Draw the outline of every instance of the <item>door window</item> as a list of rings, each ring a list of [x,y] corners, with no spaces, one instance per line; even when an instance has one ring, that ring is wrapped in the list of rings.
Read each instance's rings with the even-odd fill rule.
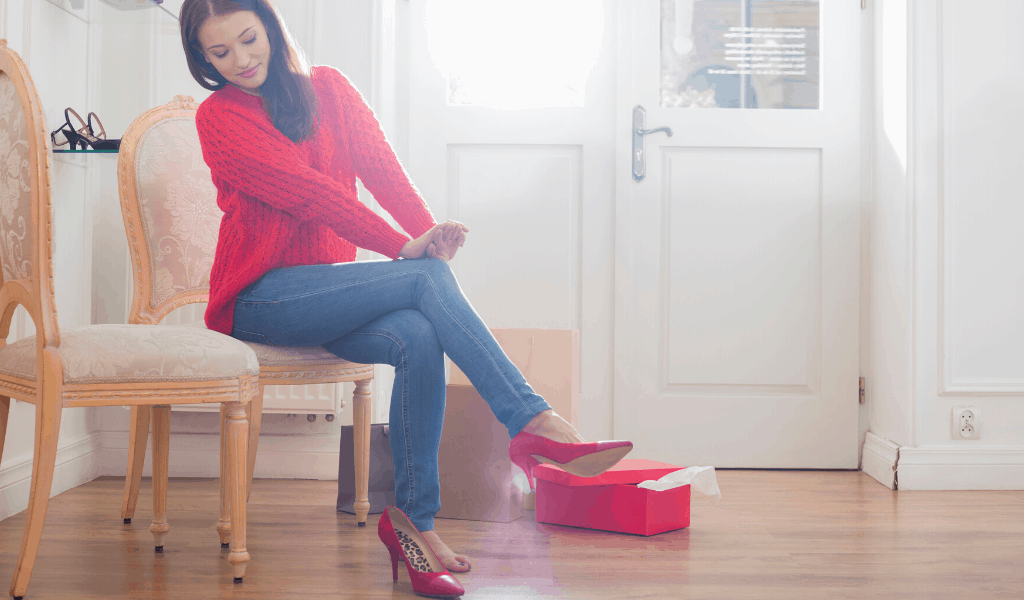
[[[669,108],[729,108],[816,109],[820,107],[820,31],[819,0],[661,0],[661,106]]]
[[[512,2],[469,0],[429,0],[426,5],[426,29],[429,49],[433,62],[446,77],[446,101],[449,106],[479,106],[502,109],[517,109],[583,106],[586,82],[601,50],[604,16],[601,3],[590,0],[519,0]]]

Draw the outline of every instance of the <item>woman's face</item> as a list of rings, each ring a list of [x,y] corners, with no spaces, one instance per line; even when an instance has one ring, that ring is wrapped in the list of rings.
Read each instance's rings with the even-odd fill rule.
[[[199,29],[198,38],[206,59],[230,83],[251,93],[258,93],[258,88],[266,81],[271,53],[271,48],[264,25],[253,11],[238,11],[224,15],[209,18]]]

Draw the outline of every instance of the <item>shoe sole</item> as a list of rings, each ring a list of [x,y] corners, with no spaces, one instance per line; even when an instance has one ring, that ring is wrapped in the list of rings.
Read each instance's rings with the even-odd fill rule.
[[[563,464],[534,453],[532,457],[539,462],[557,466],[573,475],[584,477],[592,477],[600,475],[615,465],[633,449],[629,446],[609,449],[582,456]]]

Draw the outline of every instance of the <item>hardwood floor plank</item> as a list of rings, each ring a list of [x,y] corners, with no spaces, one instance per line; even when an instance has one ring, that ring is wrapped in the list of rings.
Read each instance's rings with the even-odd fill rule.
[[[467,600],[668,598],[721,600],[906,598],[928,600],[1024,598],[1024,492],[892,492],[859,472],[771,471],[719,471],[723,500],[715,505],[697,496],[692,503],[691,528],[648,537],[617,534],[536,523],[529,517],[507,524],[438,519],[436,529],[450,546],[473,557],[473,572],[456,575],[467,590]],[[404,570],[392,584],[388,555],[377,538],[374,515],[363,529],[356,526],[355,516],[335,513],[336,481],[255,480],[249,507],[248,549],[252,557],[243,584],[233,585],[226,550],[221,550],[216,529],[219,507],[218,481],[171,479],[166,517],[171,525],[163,555],[155,555],[148,526],[152,515],[151,482],[144,480],[133,525],[121,525],[122,478],[101,478],[52,498],[28,600],[79,598],[178,599],[183,598],[278,599],[282,598],[383,599],[415,597]],[[0,579],[12,574],[24,523],[24,513],[0,522]]]

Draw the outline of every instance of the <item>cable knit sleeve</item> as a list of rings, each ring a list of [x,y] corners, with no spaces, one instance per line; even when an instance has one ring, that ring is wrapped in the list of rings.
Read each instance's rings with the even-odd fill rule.
[[[344,75],[331,67],[329,72],[341,102],[348,136],[348,145],[353,166],[359,178],[381,206],[388,211],[411,237],[418,237],[436,224],[433,216],[395,154],[372,110],[358,91]]]
[[[395,259],[408,239],[358,200],[356,193],[328,176],[310,167],[297,153],[295,144],[274,127],[268,118],[246,113],[244,107],[223,103],[215,105],[203,103],[195,116],[204,159],[210,168],[215,182],[219,181],[249,196],[285,212],[299,220],[323,222],[343,238],[358,246]]]

